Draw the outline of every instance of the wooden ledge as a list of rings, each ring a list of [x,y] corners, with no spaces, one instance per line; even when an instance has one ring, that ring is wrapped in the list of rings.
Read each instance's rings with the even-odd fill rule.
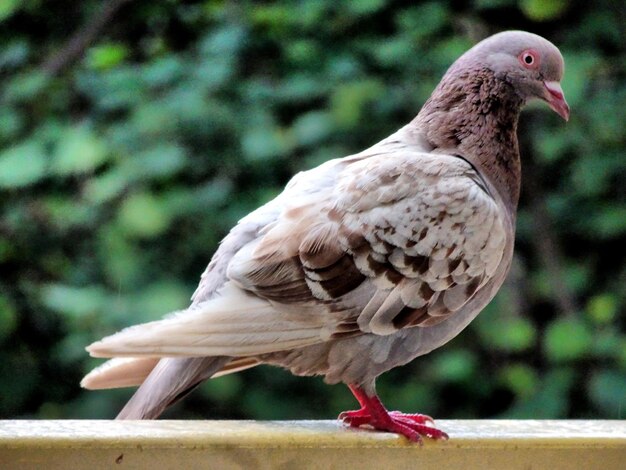
[[[229,469],[233,468],[250,469],[352,468],[489,469],[583,469],[622,470],[626,468],[626,421],[474,420],[438,420],[436,425],[450,434],[448,442],[426,440],[424,446],[414,445],[395,435],[370,431],[348,429],[334,421],[178,421],[9,420],[0,422],[0,468],[90,468],[128,468],[179,469],[194,468]]]

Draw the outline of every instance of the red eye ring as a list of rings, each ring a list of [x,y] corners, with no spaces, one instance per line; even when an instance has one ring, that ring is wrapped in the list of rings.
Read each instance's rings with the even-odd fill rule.
[[[526,68],[530,69],[534,69],[538,68],[539,64],[539,56],[536,51],[532,49],[529,49],[522,52],[518,57],[520,64]]]

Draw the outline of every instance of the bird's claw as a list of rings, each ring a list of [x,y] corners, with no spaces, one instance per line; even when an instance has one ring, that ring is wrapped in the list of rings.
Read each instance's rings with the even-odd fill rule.
[[[423,443],[421,436],[435,439],[448,440],[448,435],[444,432],[425,423],[434,425],[434,421],[430,416],[419,414],[407,414],[397,411],[393,411],[383,416],[374,418],[364,409],[350,411],[342,412],[339,416],[340,420],[351,427],[369,426],[377,430],[396,433],[404,436],[412,442]]]
[[[393,417],[397,417],[403,419],[409,420],[415,422],[419,424],[429,424],[434,426],[435,424],[434,420],[431,416],[423,414],[415,413],[403,413],[399,411],[392,411],[388,413]]]

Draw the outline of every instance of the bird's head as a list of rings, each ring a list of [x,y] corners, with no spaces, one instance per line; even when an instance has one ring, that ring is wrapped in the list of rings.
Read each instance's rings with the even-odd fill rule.
[[[562,55],[556,46],[540,36],[531,33],[520,31],[506,31],[492,36],[480,42],[466,53],[468,57],[479,60],[489,67],[498,76],[510,83],[521,98],[525,101],[537,98],[546,101],[551,108],[565,120],[569,119],[570,110],[565,98],[560,84],[564,70],[564,63]]]

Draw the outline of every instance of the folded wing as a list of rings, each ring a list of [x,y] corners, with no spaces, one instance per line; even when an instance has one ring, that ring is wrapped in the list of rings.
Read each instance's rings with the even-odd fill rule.
[[[195,356],[225,355],[238,357],[250,356],[303,347],[332,339],[364,334],[388,335],[407,327],[427,327],[445,320],[461,309],[494,275],[503,255],[506,235],[502,212],[471,165],[461,158],[413,151],[381,152],[379,147],[374,154],[331,162],[311,172],[300,174],[279,198],[282,203],[272,209],[276,215],[259,230],[256,237],[236,252],[228,264],[226,276],[229,280],[213,298],[163,320],[129,328],[90,346],[91,355],[102,357],[126,356],[132,357]]]

